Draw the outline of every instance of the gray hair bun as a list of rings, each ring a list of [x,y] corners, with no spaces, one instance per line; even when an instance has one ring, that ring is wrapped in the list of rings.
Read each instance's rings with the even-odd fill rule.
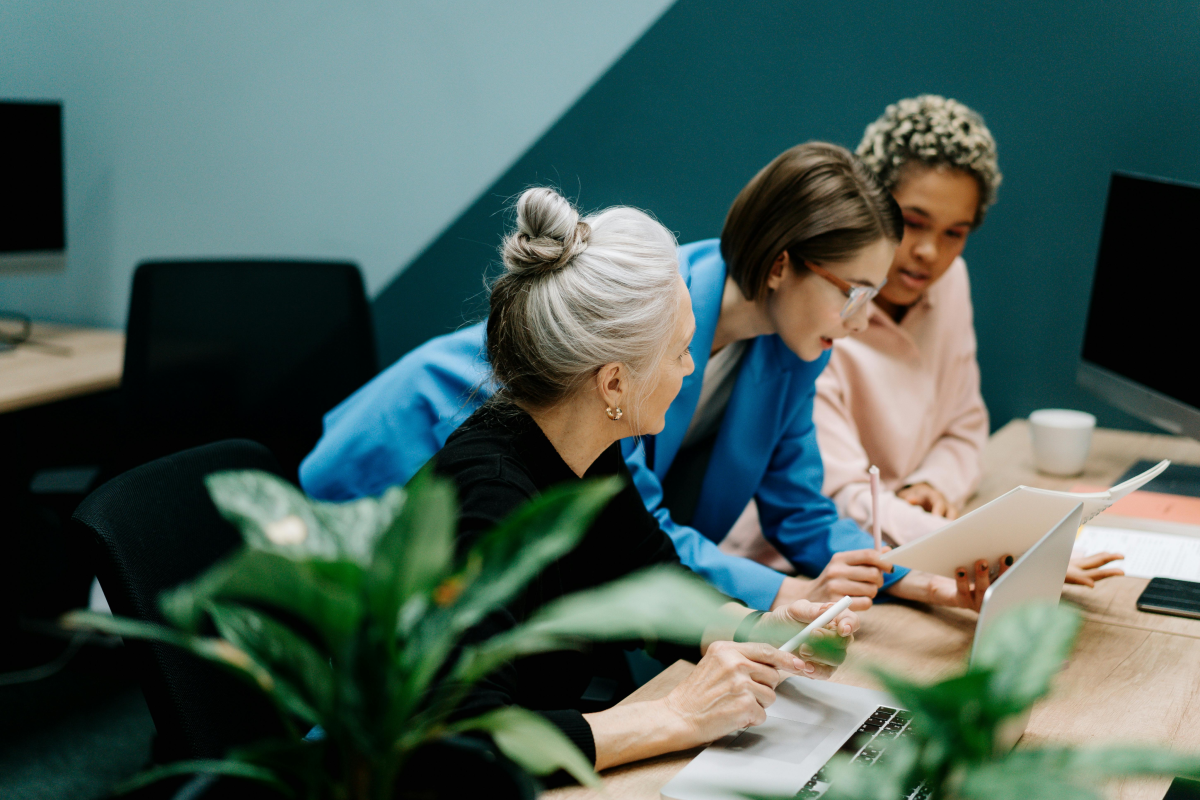
[[[570,263],[572,259],[586,250],[591,232],[588,223],[581,221],[578,212],[569,201],[553,189],[540,187],[525,190],[517,202],[517,230],[504,239],[502,250],[503,260],[510,274],[521,276],[538,276],[552,273]]]

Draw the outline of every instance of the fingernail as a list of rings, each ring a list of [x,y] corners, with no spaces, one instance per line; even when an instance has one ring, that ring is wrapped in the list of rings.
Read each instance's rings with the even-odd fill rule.
[[[965,578],[966,574],[965,570],[961,569],[957,571],[957,576],[960,578]]]
[[[1006,566],[1011,566],[1013,563],[1013,558],[1011,555],[1007,555],[1009,556],[1006,556],[1004,561]]]
[[[804,666],[804,672],[807,674],[814,674],[816,670],[814,664],[809,663]]]
[[[799,658],[793,657],[794,668],[798,671],[802,670],[805,666],[805,662]]]

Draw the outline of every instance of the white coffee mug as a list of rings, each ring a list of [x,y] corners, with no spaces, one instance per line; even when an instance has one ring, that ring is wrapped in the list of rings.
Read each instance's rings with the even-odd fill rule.
[[[1074,476],[1083,472],[1090,449],[1093,432],[1097,419],[1090,413],[1064,409],[1043,409],[1032,412],[1029,419],[1035,466],[1039,471],[1056,476]]]

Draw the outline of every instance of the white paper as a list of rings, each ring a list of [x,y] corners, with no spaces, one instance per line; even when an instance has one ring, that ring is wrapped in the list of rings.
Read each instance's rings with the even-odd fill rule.
[[[1200,582],[1200,539],[1182,536],[1092,525],[1086,525],[1076,541],[1074,555],[1084,556],[1107,551],[1126,555],[1125,559],[1112,562],[1105,566],[1122,568],[1127,576],[1143,578],[1163,577]]]
[[[953,578],[958,567],[969,566],[979,558],[994,564],[1007,555],[1017,559],[1078,505],[1082,503],[1082,522],[1086,523],[1118,500],[1146,483],[1166,469],[1170,462],[1165,460],[1149,470],[1107,491],[1092,493],[1061,492],[1020,486],[924,537],[884,554],[881,559],[906,567]]]

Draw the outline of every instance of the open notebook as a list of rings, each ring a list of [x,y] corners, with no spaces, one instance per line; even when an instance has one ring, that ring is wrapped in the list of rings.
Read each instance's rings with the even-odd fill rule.
[[[1020,486],[924,537],[884,554],[883,559],[899,565],[953,578],[957,567],[970,565],[980,558],[995,566],[1006,554],[1018,558],[1038,541],[1052,525],[1079,503],[1083,503],[1082,524],[1087,522],[1121,498],[1138,489],[1166,469],[1170,462],[1164,459],[1152,468],[1104,492],[1086,493],[1061,492]]]

